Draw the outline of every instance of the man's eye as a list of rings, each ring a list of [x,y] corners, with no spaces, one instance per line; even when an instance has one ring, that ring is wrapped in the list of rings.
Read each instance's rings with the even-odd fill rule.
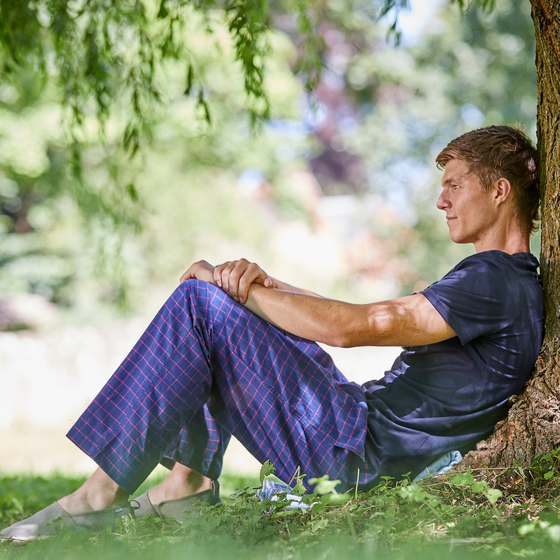
[[[458,185],[452,185],[452,189],[455,190],[459,189],[461,187]]]

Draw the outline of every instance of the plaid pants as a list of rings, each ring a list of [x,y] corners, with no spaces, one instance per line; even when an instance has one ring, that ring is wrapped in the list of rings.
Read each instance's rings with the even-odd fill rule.
[[[331,479],[340,478],[342,489],[369,484],[378,476],[363,459],[367,411],[363,388],[345,379],[325,352],[313,342],[289,335],[257,317],[214,285],[190,279],[176,289],[115,373],[68,433],[68,437],[100,466],[121,488],[132,494],[160,461],[167,466],[178,462],[211,479],[217,479],[221,472],[223,455],[232,434],[260,461],[270,460],[281,480],[288,482],[298,467],[310,478],[328,474]]]

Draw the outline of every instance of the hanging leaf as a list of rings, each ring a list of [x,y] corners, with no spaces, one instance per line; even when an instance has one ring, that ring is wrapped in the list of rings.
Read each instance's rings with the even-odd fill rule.
[[[157,18],[162,19],[166,18],[167,17],[169,13],[165,5],[165,0],[162,0],[159,11],[158,10]]]
[[[193,87],[194,77],[194,72],[193,65],[189,64],[187,73],[186,86],[184,93],[186,95],[190,95]]]

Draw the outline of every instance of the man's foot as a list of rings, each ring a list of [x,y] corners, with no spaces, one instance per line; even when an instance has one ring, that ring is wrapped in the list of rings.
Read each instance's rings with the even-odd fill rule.
[[[222,502],[219,495],[219,483],[216,481],[212,481],[210,489],[192,494],[179,498],[168,500],[164,500],[154,503],[151,498],[152,490],[141,495],[134,500],[140,505],[135,511],[135,518],[140,518],[149,515],[166,519],[173,519],[180,522],[184,520],[187,511],[195,511],[201,507],[215,505]]]
[[[82,529],[98,530],[106,526],[115,527],[116,519],[128,514],[132,514],[132,509],[128,502],[128,494],[115,483],[102,469],[98,468],[90,478],[75,492],[50,505],[29,518],[16,523],[0,532],[0,541],[11,539],[15,541],[26,541],[54,535],[63,526],[75,531]]]
[[[136,499],[141,507],[134,512],[137,518],[149,515],[156,517],[176,519],[182,521],[185,515],[185,511],[196,509],[196,502],[203,502],[210,505],[214,505],[220,502],[219,493],[219,484],[181,464],[176,463],[167,478],[158,485],[143,494]]]
[[[98,531],[108,526],[115,530],[117,519],[125,515],[132,515],[132,509],[128,504],[124,506],[116,506],[97,511],[73,515],[64,510],[59,503],[55,502],[27,519],[18,522],[0,531],[0,542],[10,540],[14,542],[26,542],[55,535],[63,529],[68,529],[76,532],[84,529]]]
[[[88,480],[77,490],[73,493],[58,500],[58,504],[69,514],[74,515],[98,511],[108,508],[121,506],[124,507],[128,505],[128,494],[115,483],[102,469],[98,468]]]
[[[151,503],[156,504],[166,501],[184,498],[193,494],[204,492],[212,488],[212,480],[195,472],[181,464],[176,463],[168,476],[159,484],[149,490],[149,496]]]

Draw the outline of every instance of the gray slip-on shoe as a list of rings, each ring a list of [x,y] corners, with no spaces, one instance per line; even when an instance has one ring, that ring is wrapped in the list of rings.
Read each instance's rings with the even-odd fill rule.
[[[101,530],[108,526],[115,529],[117,519],[125,515],[132,515],[132,509],[131,505],[118,506],[81,514],[69,514],[56,502],[26,519],[18,522],[0,531],[0,541],[11,540],[15,542],[31,541],[39,538],[52,536],[58,533],[63,527],[77,532],[82,529],[91,530]]]
[[[222,503],[219,494],[219,483],[213,480],[211,489],[193,494],[182,498],[164,501],[158,504],[152,504],[147,491],[135,499],[141,506],[135,509],[134,515],[137,519],[145,516],[150,515],[164,519],[173,519],[181,522],[184,520],[186,511],[194,511],[201,507],[210,506]]]
[[[150,515],[154,517],[160,517],[158,512],[151,502],[147,491],[134,499],[140,506],[134,510],[134,515],[136,519]]]

